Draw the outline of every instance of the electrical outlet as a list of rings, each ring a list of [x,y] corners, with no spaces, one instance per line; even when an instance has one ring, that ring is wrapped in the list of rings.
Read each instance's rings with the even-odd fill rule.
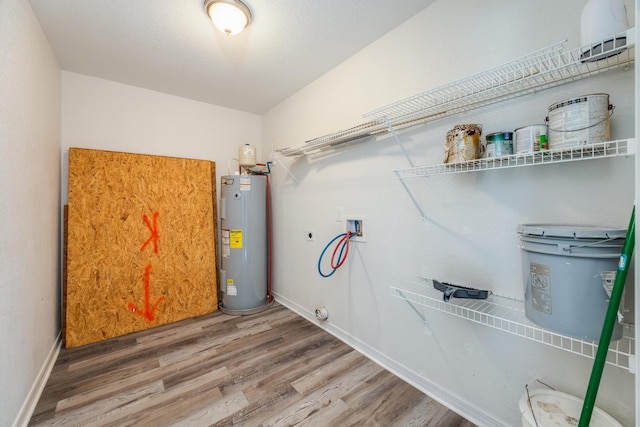
[[[358,242],[366,242],[366,236],[365,217],[347,217],[346,222],[346,232],[351,232],[357,234],[353,238],[352,236],[351,241]]]

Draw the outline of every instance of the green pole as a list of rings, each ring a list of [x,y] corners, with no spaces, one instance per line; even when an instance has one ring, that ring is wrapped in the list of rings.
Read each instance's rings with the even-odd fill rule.
[[[634,219],[635,215],[635,205],[632,211],[631,217],[617,271],[600,339],[586,394],[583,405],[579,423],[579,427],[587,427],[589,426],[600,382],[604,367],[613,329],[617,320],[617,316],[626,278],[634,247],[635,240],[634,235],[635,223]]]

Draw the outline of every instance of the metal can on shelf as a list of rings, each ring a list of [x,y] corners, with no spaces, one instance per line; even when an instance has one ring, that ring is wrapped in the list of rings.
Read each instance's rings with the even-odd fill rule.
[[[513,132],[495,132],[487,135],[485,139],[486,141],[486,146],[485,157],[497,157],[509,155],[513,154]]]
[[[546,123],[540,125],[532,125],[519,128],[514,131],[515,139],[514,145],[516,153],[531,153],[540,151],[542,149],[548,149],[547,138],[548,132]]]
[[[481,142],[482,124],[459,124],[447,132],[445,146],[445,151],[443,163],[457,163],[477,159],[482,157],[484,148]]]
[[[549,106],[548,112],[549,134],[549,144],[552,149],[563,148],[610,141],[610,117],[614,107],[609,102],[609,94],[596,93],[562,101]]]

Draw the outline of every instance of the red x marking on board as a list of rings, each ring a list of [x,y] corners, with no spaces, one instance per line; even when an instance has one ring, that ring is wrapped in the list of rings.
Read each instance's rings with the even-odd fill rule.
[[[144,242],[140,249],[142,252],[150,242],[153,242],[153,249],[154,253],[158,253],[158,241],[159,237],[157,225],[157,219],[159,215],[158,211],[153,213],[153,224],[150,223],[149,218],[145,215],[143,215],[143,219],[144,223],[149,230],[151,234],[149,238]]]

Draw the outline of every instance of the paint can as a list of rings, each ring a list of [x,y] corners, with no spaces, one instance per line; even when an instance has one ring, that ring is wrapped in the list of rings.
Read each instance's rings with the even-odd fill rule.
[[[459,124],[447,132],[445,146],[445,151],[443,163],[457,163],[477,159],[481,157],[484,152],[484,148],[481,142],[482,124]]]
[[[513,154],[513,132],[498,132],[486,135],[486,142],[485,157],[497,157],[509,155]]]
[[[562,101],[551,105],[548,110],[549,140],[549,145],[551,149],[572,147],[603,142],[610,140],[610,118],[613,107],[609,103],[609,94],[592,94]]]
[[[548,132],[547,125],[541,124],[537,125],[532,125],[519,128],[514,131],[514,135],[515,137],[514,142],[516,153],[531,153],[540,151],[540,149],[548,149],[547,138]]]

